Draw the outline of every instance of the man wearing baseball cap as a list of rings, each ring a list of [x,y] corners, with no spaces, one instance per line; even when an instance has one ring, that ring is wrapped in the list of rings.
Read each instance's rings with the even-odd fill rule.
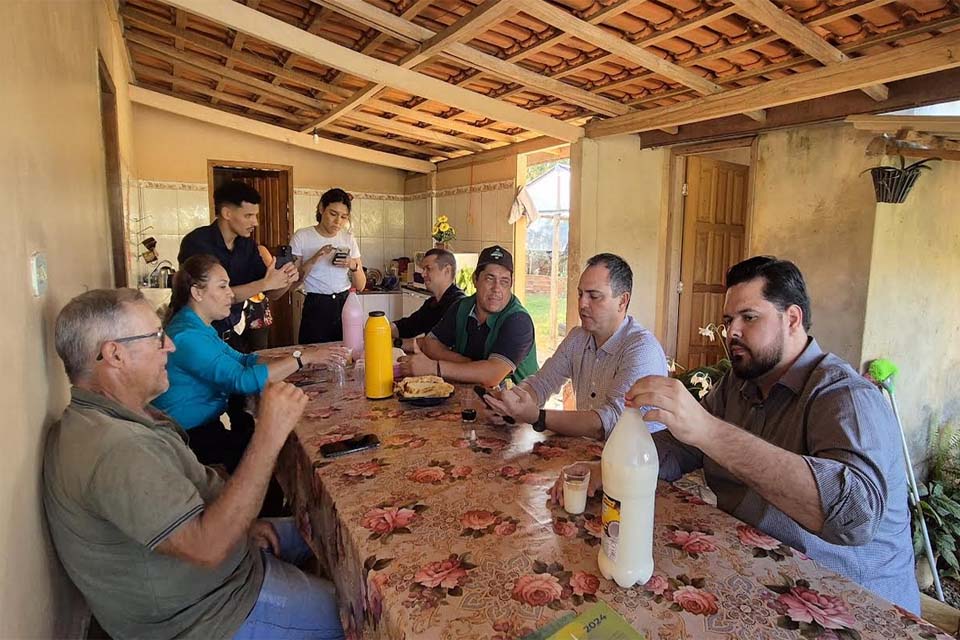
[[[534,325],[530,315],[511,291],[513,284],[513,260],[511,254],[501,246],[495,245],[482,250],[473,276],[476,293],[455,303],[426,337],[421,346],[423,351],[400,359],[401,375],[439,375],[448,380],[492,386],[498,385],[507,377],[517,384],[537,371]]]

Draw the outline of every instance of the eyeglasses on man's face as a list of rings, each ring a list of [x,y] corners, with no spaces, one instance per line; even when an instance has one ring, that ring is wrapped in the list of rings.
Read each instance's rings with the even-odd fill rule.
[[[97,354],[96,360],[103,360],[102,348],[106,343],[111,342],[122,343],[135,341],[152,338],[158,340],[158,349],[162,350],[165,346],[166,342],[166,335],[164,329],[162,328],[157,331],[145,334],[118,338],[104,341],[100,346],[100,353]]]

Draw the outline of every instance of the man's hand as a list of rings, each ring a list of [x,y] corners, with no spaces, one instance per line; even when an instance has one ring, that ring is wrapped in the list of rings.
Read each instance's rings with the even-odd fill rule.
[[[249,534],[250,538],[258,548],[272,551],[273,555],[278,557],[280,552],[280,544],[278,536],[274,527],[271,523],[265,520],[255,520],[250,527]]]
[[[399,372],[402,377],[428,375],[435,375],[437,366],[435,361],[423,354],[418,352],[398,359]]]
[[[485,394],[483,398],[487,405],[501,415],[509,415],[519,422],[534,423],[539,416],[539,406],[535,398],[525,389],[518,386],[501,393],[499,398],[491,393]]]
[[[268,384],[261,394],[255,432],[263,433],[279,446],[285,442],[287,437],[299,420],[306,406],[308,398],[300,389],[290,384],[282,382],[274,382]]]
[[[588,484],[587,495],[592,497],[602,486],[602,468],[600,462],[591,463],[583,462],[586,465],[590,467],[590,479]],[[557,480],[547,491],[550,497],[550,501],[563,507],[563,486],[562,477],[558,476]]]
[[[299,276],[296,266],[291,263],[288,263],[279,269],[275,268],[276,260],[275,257],[267,267],[267,272],[264,278],[262,287],[264,291],[271,291],[285,288],[298,280]]]
[[[418,338],[407,338],[402,341],[401,349],[408,354],[416,354],[421,353],[418,342]]]
[[[700,448],[703,441],[708,438],[716,421],[687,390],[678,379],[660,376],[647,376],[637,381],[626,394],[626,405],[634,408],[651,407],[644,416],[645,421],[662,422],[680,442]]]

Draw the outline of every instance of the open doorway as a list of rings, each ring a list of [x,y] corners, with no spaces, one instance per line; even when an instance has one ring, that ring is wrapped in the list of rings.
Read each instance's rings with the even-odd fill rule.
[[[524,276],[524,303],[534,321],[538,356],[541,363],[553,353],[566,334],[566,319],[570,193],[570,172],[569,145],[547,151],[526,155],[526,189],[538,213],[537,219],[525,227],[525,245],[523,270]]]
[[[275,256],[282,252],[281,247],[288,248],[293,234],[293,214],[291,208],[293,197],[292,167],[288,165],[276,165],[260,163],[217,161],[210,160],[208,164],[208,177],[211,219],[215,217],[213,195],[217,187],[230,180],[238,180],[248,184],[257,190],[261,197],[258,226],[255,235],[256,242],[264,246]],[[251,342],[254,349],[289,345],[293,343],[293,308],[292,291],[279,299],[269,302],[273,323],[268,329],[258,329],[259,334]]]
[[[669,225],[669,245],[665,304],[667,319],[665,349],[681,367],[688,369],[714,364],[724,356],[718,332],[709,331],[709,325],[720,326],[725,293],[725,275],[728,268],[748,256],[749,223],[752,198],[752,173],[755,162],[755,145],[751,139],[673,149],[672,155],[671,203]]]
[[[127,243],[125,230],[123,204],[116,94],[115,87],[102,56],[98,55],[101,125],[104,150],[106,198],[113,268],[114,287],[128,287],[128,270]]]

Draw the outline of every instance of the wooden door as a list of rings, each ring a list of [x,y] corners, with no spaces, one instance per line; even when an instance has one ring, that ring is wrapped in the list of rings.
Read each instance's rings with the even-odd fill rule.
[[[722,346],[699,333],[698,329],[712,323],[719,325],[722,320],[725,291],[725,275],[728,268],[744,258],[749,167],[696,156],[688,156],[686,168],[686,195],[684,199],[681,265],[681,286],[679,314],[677,361],[688,369],[715,363],[724,355]]]
[[[291,171],[287,168],[280,170],[263,169],[242,167],[211,166],[213,189],[230,180],[237,180],[247,183],[257,190],[261,197],[259,217],[259,225],[255,233],[256,242],[267,247],[273,255],[278,255],[279,247],[290,244],[293,230]],[[290,345],[294,343],[293,325],[293,309],[292,290],[282,297],[269,303],[274,321],[269,333],[269,347]]]
[[[114,280],[114,287],[126,287],[131,285],[128,279],[128,244],[125,228],[125,216],[123,206],[123,192],[120,160],[116,94],[114,85],[102,56],[98,55],[102,134],[104,146],[108,219],[109,223]]]

